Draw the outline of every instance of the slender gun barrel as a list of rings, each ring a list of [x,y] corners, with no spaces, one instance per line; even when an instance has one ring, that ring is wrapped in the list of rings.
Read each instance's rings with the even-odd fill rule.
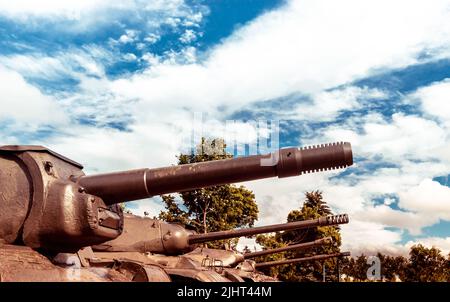
[[[214,232],[203,234],[195,234],[192,230],[188,230],[179,224],[174,224],[166,223],[152,219],[126,214],[124,221],[124,231],[121,236],[115,239],[93,247],[97,251],[122,252],[144,252],[171,254],[178,254],[194,250],[199,243],[217,240],[234,238],[278,231],[294,230],[319,226],[335,225],[349,222],[348,215],[325,216],[315,219],[285,223],[260,227]]]
[[[308,242],[302,243],[279,248],[263,250],[262,251],[247,253],[243,254],[244,258],[244,259],[248,259],[266,255],[279,253],[281,252],[293,250],[301,250],[306,249],[312,247],[323,245],[327,243],[332,241],[332,237],[327,237]]]
[[[347,214],[343,214],[341,215],[337,215],[322,217],[315,219],[278,224],[267,226],[257,227],[242,229],[225,231],[213,232],[205,234],[195,234],[188,237],[189,244],[196,244],[210,241],[227,239],[232,238],[255,235],[256,234],[284,231],[295,230],[313,227],[343,224],[348,223],[349,219]]]
[[[298,263],[302,262],[313,261],[329,259],[329,258],[342,257],[350,256],[350,252],[340,252],[342,253],[327,254],[311,256],[311,257],[298,258],[285,260],[267,262],[259,263],[255,264],[255,268],[258,269],[266,267],[277,266],[281,265]]]
[[[144,169],[87,176],[82,176],[77,179],[78,184],[84,188],[87,193],[101,197],[106,204],[112,204],[146,198],[157,195],[179,192],[217,185],[253,180],[278,176],[279,178],[300,175],[304,173],[314,172],[347,167],[353,164],[352,150],[349,142],[342,142],[302,148],[285,148],[273,153],[265,155],[258,155],[175,166],[151,169]]]

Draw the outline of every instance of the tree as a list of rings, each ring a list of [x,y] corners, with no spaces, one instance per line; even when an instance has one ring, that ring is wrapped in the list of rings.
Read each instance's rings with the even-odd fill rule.
[[[287,244],[283,242],[281,237],[281,233],[276,233],[273,235],[257,235],[256,239],[256,243],[263,247],[264,250],[277,248],[286,246]],[[257,263],[260,262],[264,262],[275,261],[284,259],[287,252],[280,253],[276,253],[258,257],[254,259]],[[277,266],[269,267],[259,269],[263,272],[274,277],[280,277],[280,270],[283,267]]]
[[[183,192],[178,195],[178,199],[172,195],[161,196],[165,205],[165,211],[161,211],[159,218],[169,222],[177,222],[190,226],[200,233],[204,233],[253,226],[258,217],[258,209],[253,192],[247,189],[243,186],[237,186],[231,184],[216,186]],[[178,159],[179,165],[231,158],[233,155],[226,153],[226,146],[223,140],[220,139],[208,140],[203,137],[201,142],[197,147],[197,152],[190,154],[179,154]],[[208,245],[217,247],[225,242],[220,243],[208,243]],[[237,243],[237,240],[232,240],[227,243]]]
[[[346,257],[342,259],[341,260],[341,271],[345,278],[344,281],[353,281],[354,277],[356,274],[356,272],[355,267],[356,267],[355,263],[355,259],[352,257]]]
[[[411,247],[408,259],[402,256],[390,256],[377,253],[377,257],[380,259],[382,280],[390,282],[399,280],[404,281],[422,282],[449,281],[449,259],[446,260],[440,253],[440,250],[435,248],[426,248],[419,244]],[[369,267],[366,256],[363,254],[355,258],[351,258],[344,261],[342,270],[349,278],[346,280],[361,281],[367,281],[367,270]]]
[[[285,252],[281,254],[271,255],[261,257],[260,261],[267,261],[278,260],[283,257],[288,258],[301,258],[321,254],[340,253],[341,238],[338,226],[324,226],[303,230],[299,230],[279,233],[269,236],[265,236],[261,235],[257,237],[257,243],[263,246],[263,248],[272,248],[304,242],[307,242],[326,237],[332,237],[334,243],[311,248],[307,250],[301,250]],[[337,281],[337,277],[335,273],[337,269],[337,259],[333,258],[322,261],[314,261],[302,263],[294,265],[288,265],[277,267],[268,268],[265,272],[274,276],[278,276],[281,280],[288,281],[318,281],[322,280],[323,265],[327,266],[325,271],[330,272],[329,279],[333,281]],[[294,210],[289,213],[287,219],[290,222],[317,218],[323,216],[332,214],[332,212],[324,200],[321,191],[305,192],[305,200],[300,210]]]
[[[408,261],[405,257],[401,256],[393,256],[385,255],[378,253],[377,255],[380,260],[381,264],[381,274],[384,281],[392,282],[397,280],[397,276],[400,280],[404,280],[405,276],[405,271]]]
[[[448,280],[448,276],[446,272],[446,268],[447,264],[445,257],[442,256],[440,250],[434,247],[430,248],[427,248],[420,244],[411,247],[409,255],[409,262],[406,269],[405,281],[422,282],[443,282]]]
[[[357,257],[354,264],[355,264],[354,271],[354,278],[358,281],[362,281],[367,280],[367,272],[370,266],[367,262],[368,258],[363,254],[361,254],[361,255]]]
[[[447,257],[446,266],[446,272],[447,280],[445,281],[450,282],[450,252]]]

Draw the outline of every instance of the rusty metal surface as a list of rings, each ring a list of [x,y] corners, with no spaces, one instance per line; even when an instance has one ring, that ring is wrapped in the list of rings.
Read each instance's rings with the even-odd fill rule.
[[[12,243],[21,240],[21,230],[31,205],[32,199],[32,189],[29,175],[26,167],[21,160],[14,156],[9,154],[4,154],[0,153],[0,239],[3,239],[7,243]]]
[[[243,261],[244,261],[244,256],[240,253],[230,250],[213,249],[207,248],[203,248],[199,247],[193,251],[183,255],[183,257],[189,258],[198,262],[202,262],[206,258],[212,259],[216,259],[220,260],[222,265],[225,267],[232,267]]]
[[[119,265],[117,266],[116,270],[125,274],[129,275],[129,281],[138,282],[169,282],[172,280],[167,273],[160,267],[156,265],[152,265],[144,264],[138,262],[132,261],[121,261]]]
[[[0,281],[5,282],[98,282],[121,281],[130,281],[120,272],[106,268],[91,268],[87,269],[75,267],[61,267],[54,264],[46,257],[28,247],[23,246],[5,245],[0,245]]]
[[[128,214],[124,214],[124,222],[123,233],[116,239],[93,246],[93,249],[97,251],[120,252],[139,252],[143,253],[148,252],[156,253],[177,254],[189,251],[193,249],[188,242],[188,236],[193,232],[177,224],[170,224],[159,220]]]
[[[306,249],[311,247],[323,245],[327,243],[332,241],[332,237],[328,237],[320,239],[314,241],[297,244],[293,245],[289,245],[285,247],[278,248],[272,249],[268,249],[260,251],[242,254],[244,258],[247,259],[253,258],[270,254],[280,253],[281,252],[293,250],[299,250]]]
[[[3,145],[5,146],[0,146],[0,152],[24,152],[28,151],[39,152],[45,152],[49,153],[58,158],[64,161],[79,168],[79,169],[83,169],[83,165],[60,154],[47,148],[42,146],[32,145]]]
[[[317,255],[309,257],[291,259],[276,261],[266,262],[260,263],[256,263],[256,269],[266,267],[282,265],[289,264],[293,264],[303,262],[312,261],[323,260],[336,257],[343,257],[350,256],[350,252],[341,252],[343,253],[325,254],[321,255]]]
[[[350,143],[333,143],[324,145],[301,148],[289,148],[281,149],[277,152],[267,155],[259,155],[176,166],[152,169],[143,169],[79,177],[78,183],[90,193],[100,197],[108,204],[141,199],[157,195],[178,192],[211,186],[278,176],[283,177],[295,176],[307,173],[347,167],[353,164],[352,152]],[[268,162],[261,165],[261,160]]]
[[[5,282],[12,281],[63,281],[65,278],[63,270],[55,266],[46,258],[38,253],[27,247],[7,245],[0,246],[0,280]]]
[[[223,273],[223,276],[232,282],[245,282],[245,280],[238,274],[240,273],[235,272],[232,270],[225,269]]]
[[[278,282],[280,281],[276,278],[253,271],[245,271],[240,269],[232,268],[225,268],[224,271],[223,275],[231,280],[231,278],[227,277],[231,274],[232,275],[237,276],[245,282]]]
[[[0,238],[9,243],[21,242],[33,248],[43,248],[61,252],[75,252],[82,247],[103,242],[115,238],[121,233],[122,223],[121,208],[117,206],[107,206],[99,197],[87,194],[75,183],[70,178],[84,175],[80,168],[69,161],[39,148],[17,147],[14,153],[10,147],[7,152],[4,147],[0,154],[0,198],[0,206],[2,210],[0,216]]]
[[[194,244],[206,242],[215,240],[219,240],[252,235],[263,233],[276,232],[281,231],[296,230],[306,228],[321,226],[335,225],[340,224],[345,224],[349,222],[348,215],[344,214],[340,215],[335,215],[322,217],[315,219],[306,220],[273,225],[226,231],[212,232],[205,234],[197,234],[189,236],[189,244]]]
[[[190,269],[174,268],[170,268],[165,270],[169,275],[173,281],[186,281],[193,280],[203,282],[230,282],[230,280],[218,273],[214,271],[208,270],[196,270]]]

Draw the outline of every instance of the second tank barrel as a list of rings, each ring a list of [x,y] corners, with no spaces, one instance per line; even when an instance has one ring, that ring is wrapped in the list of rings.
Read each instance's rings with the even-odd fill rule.
[[[244,258],[244,259],[248,259],[266,255],[278,253],[286,251],[295,250],[300,250],[305,249],[316,246],[319,246],[332,241],[332,237],[327,237],[308,242],[300,243],[298,244],[290,245],[283,247],[280,248],[268,249],[260,251],[247,253],[243,254]]]
[[[339,257],[343,257],[350,256],[350,252],[340,252],[342,253],[327,254],[317,255],[309,257],[291,259],[276,261],[265,262],[261,263],[257,263],[255,264],[255,268],[259,268],[275,266],[281,265],[298,263],[302,262],[311,261],[323,260],[331,258]]]
[[[348,215],[343,214],[341,215],[337,215],[321,217],[320,218],[301,221],[298,221],[280,224],[242,229],[224,231],[205,233],[207,234],[198,234],[190,235],[188,240],[190,244],[197,244],[216,240],[220,240],[253,235],[264,233],[283,231],[295,230],[312,227],[332,225],[349,223]]]
[[[272,177],[285,177],[294,176],[306,173],[347,167],[353,164],[351,145],[347,143],[334,143],[302,148],[285,148],[273,153],[265,155],[258,155],[213,161],[150,169],[143,169],[79,177],[77,181],[88,193],[101,197],[108,204],[112,204],[146,198],[157,195],[186,191],[206,187]]]

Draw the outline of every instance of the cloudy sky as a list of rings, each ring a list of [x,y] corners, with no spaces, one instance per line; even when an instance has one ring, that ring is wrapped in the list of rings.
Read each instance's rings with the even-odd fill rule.
[[[352,222],[342,228],[344,247],[355,253],[383,251],[396,254],[405,253],[410,245],[417,242],[436,246],[448,253],[450,244],[450,1],[382,0],[372,1],[344,0],[340,1],[196,0],[119,1],[98,0],[34,1],[30,0],[0,1],[0,144],[42,144],[84,164],[88,173],[168,165],[176,163],[175,155],[187,147],[194,114],[201,114],[212,125],[222,125],[228,120],[236,120],[234,130],[241,141],[253,141],[254,129],[244,122],[255,120],[280,120],[280,143],[282,147],[341,141],[352,142],[356,165],[344,171],[328,172],[278,180],[262,180],[244,184],[255,192],[261,213],[258,225],[284,222],[289,211],[302,205],[304,191],[320,189],[336,213],[349,213]],[[158,197],[129,204],[135,212],[157,214],[162,207]],[[213,126],[203,129],[208,135],[217,135]]]

